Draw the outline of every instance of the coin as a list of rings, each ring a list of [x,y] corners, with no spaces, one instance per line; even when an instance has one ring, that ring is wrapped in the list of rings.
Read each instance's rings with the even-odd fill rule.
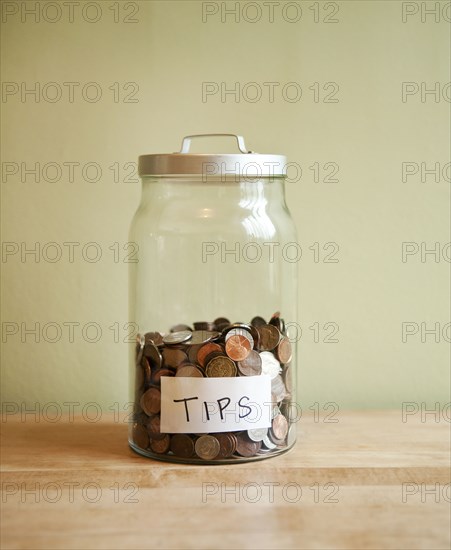
[[[143,352],[145,341],[144,335],[138,334],[136,338],[136,349],[135,353],[136,357],[136,365],[139,365],[141,361],[143,354]]]
[[[288,431],[288,422],[286,418],[281,414],[279,414],[273,419],[272,424],[272,431],[274,435],[277,439],[284,440],[287,435]]]
[[[170,449],[176,456],[184,458],[189,458],[193,456],[194,452],[194,443],[191,437],[185,434],[174,434],[171,439],[170,445]]]
[[[269,322],[269,324],[275,326],[279,331],[280,332],[284,334],[285,332],[285,324],[284,320],[280,317],[280,312],[276,312],[271,318]]]
[[[271,380],[271,391],[273,395],[274,395],[277,402],[281,402],[286,396],[286,391],[284,383],[281,376],[277,375],[276,377]]]
[[[156,388],[152,387],[146,391],[142,396],[140,400],[141,406],[145,413],[150,416],[159,412],[161,405],[161,396],[160,391]]]
[[[149,384],[150,383],[152,371],[148,358],[147,358],[143,356],[141,363],[142,367],[143,376],[143,380],[145,384]]]
[[[236,452],[243,457],[250,457],[255,456],[261,447],[261,441],[253,441],[248,437],[247,432],[241,432],[236,435],[237,441]]]
[[[190,340],[185,342],[185,345],[189,346],[207,343],[208,342],[214,337],[218,334],[212,331],[198,330],[196,330],[192,332],[192,336]]]
[[[206,369],[206,373],[207,377],[232,377],[236,376],[237,369],[235,364],[230,358],[223,356],[219,356],[214,358],[207,364]]]
[[[218,454],[216,458],[220,459],[221,458],[228,458],[232,456],[236,449],[236,445],[232,437],[230,437],[230,434],[224,433],[216,433],[215,436],[219,443],[220,449]]]
[[[184,364],[180,366],[179,366],[176,372],[175,376],[178,377],[203,377],[203,374],[200,369],[195,366],[195,365],[188,364]]]
[[[277,357],[282,364],[286,364],[290,362],[292,358],[292,349],[291,344],[288,337],[283,337],[280,341],[276,349],[276,353]]]
[[[231,337],[238,335],[244,336],[245,338],[249,340],[250,346],[252,350],[254,346],[254,340],[250,331],[246,329],[242,328],[233,328],[227,332],[225,336],[225,339],[226,343]]]
[[[268,433],[268,429],[266,428],[257,428],[248,430],[247,431],[248,438],[255,442],[262,441],[264,440]]]
[[[251,350],[248,356],[244,360],[237,362],[238,369],[240,373],[245,376],[254,376],[262,374],[262,360],[259,353],[255,350]]]
[[[228,319],[224,317],[220,317],[216,319],[215,319],[213,323],[215,327],[215,330],[221,332],[227,327],[231,324],[229,320],[230,319]]]
[[[267,434],[262,441],[262,443],[267,449],[272,450],[277,448],[277,445],[272,442],[268,436]]]
[[[174,376],[174,371],[168,368],[162,368],[153,372],[152,377],[152,383],[156,385],[160,385],[161,381],[161,377],[166,376]]]
[[[179,324],[170,328],[170,332],[172,333],[177,332],[183,332],[188,331],[192,332],[192,328],[187,325],[183,324]]]
[[[186,331],[173,332],[168,334],[163,337],[163,342],[167,345],[171,345],[183,343],[191,339],[193,333],[188,330],[184,330]]]
[[[251,325],[257,328],[258,328],[261,326],[266,325],[266,321],[261,317],[259,316],[257,316],[253,318],[251,322]]]
[[[188,361],[188,357],[186,353],[179,349],[169,348],[165,348],[162,350],[162,354],[164,361],[165,366],[168,367],[177,368],[180,364]]]
[[[271,379],[275,378],[281,371],[281,367],[280,364],[271,352],[261,352],[260,355],[262,362],[262,374],[269,375]]]
[[[218,440],[214,436],[210,435],[203,435],[196,440],[195,445],[195,451],[197,455],[201,458],[205,460],[211,460],[215,459],[218,455],[220,451],[220,444]]]
[[[197,354],[199,350],[202,346],[202,344],[198,345],[192,345],[188,347],[187,348],[188,358],[190,363],[194,363],[193,364],[197,362]]]
[[[199,350],[197,354],[197,362],[203,367],[205,367],[205,360],[208,355],[213,352],[221,352],[222,355],[222,349],[220,345],[212,342],[211,342],[202,346]]]
[[[264,351],[270,351],[274,349],[278,345],[281,335],[277,328],[272,325],[269,324],[261,326],[257,328],[260,337],[259,340],[259,350]]]
[[[251,345],[249,340],[245,337],[237,334],[230,337],[226,342],[226,353],[232,360],[237,361],[243,361],[249,354],[251,350]]]
[[[286,366],[284,372],[284,381],[286,389],[289,394],[291,394],[293,390],[293,381],[292,370],[291,366]]]
[[[148,434],[151,439],[163,439],[165,435],[165,434],[161,433],[160,428],[160,416],[158,415],[154,415],[148,420],[147,425],[147,430]]]
[[[163,340],[162,335],[158,332],[149,332],[144,335],[145,339],[145,345],[149,343],[151,343],[157,346],[159,346],[163,345]]]
[[[144,356],[150,361],[151,365],[157,368],[161,367],[162,363],[162,356],[157,346],[152,342],[150,341],[145,344],[144,350]]]
[[[212,322],[202,321],[204,322],[194,322],[193,324],[195,332],[196,331],[214,331],[215,329],[215,324]]]
[[[147,448],[149,444],[149,438],[146,428],[139,424],[134,424],[132,431],[132,439],[135,444],[139,447],[143,449]]]
[[[161,439],[152,439],[150,442],[150,449],[154,452],[158,454],[163,454],[167,453],[170,447],[170,443],[171,439],[169,435],[164,433],[164,437]]]

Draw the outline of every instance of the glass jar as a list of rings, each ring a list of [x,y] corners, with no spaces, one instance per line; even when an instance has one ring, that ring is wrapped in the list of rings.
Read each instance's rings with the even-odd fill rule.
[[[139,333],[131,354],[130,397],[134,404],[133,420],[129,430],[129,445],[138,453],[155,459],[192,463],[235,463],[266,458],[287,451],[295,442],[294,416],[297,319],[297,269],[300,253],[295,227],[285,202],[284,176],[286,161],[285,156],[257,154],[246,149],[243,138],[232,134],[210,134],[184,137],[181,152],[172,154],[143,155],[139,159],[139,173],[142,179],[142,199],[131,226],[130,241],[136,243],[137,261],[130,264],[130,319],[138,328]],[[189,154],[192,137],[235,136],[240,154]]]

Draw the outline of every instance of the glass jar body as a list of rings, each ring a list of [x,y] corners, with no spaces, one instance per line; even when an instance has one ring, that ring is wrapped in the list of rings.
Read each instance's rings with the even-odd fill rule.
[[[166,177],[143,177],[142,199],[131,226],[130,239],[137,251],[130,266],[129,300],[131,321],[139,332],[136,345],[132,346],[130,364],[130,398],[134,405],[133,421],[130,425],[129,444],[139,453],[158,459],[196,463],[234,462],[264,458],[287,450],[295,441],[292,404],[295,398],[298,262],[300,255],[295,227],[285,203],[284,180],[278,177],[249,180],[239,178],[202,181],[201,177]],[[256,386],[262,381],[252,375],[270,378],[271,392],[265,413],[270,416],[268,428],[243,430],[242,420],[238,430],[226,418],[219,436],[217,427],[211,431],[208,416],[235,412],[238,418],[245,408],[221,410],[226,400],[215,407],[210,403],[196,403],[202,411],[202,426],[197,425],[194,432],[163,432],[160,425],[164,396],[162,385],[170,383],[165,378],[205,378],[236,377],[234,383],[239,393],[239,379],[252,378]],[[185,415],[193,403],[183,402]],[[179,335],[194,330],[192,339]],[[208,368],[210,363],[223,365],[220,369]],[[225,448],[216,454],[218,440]],[[251,351],[256,365],[251,364]],[[231,350],[233,341],[238,346]]]

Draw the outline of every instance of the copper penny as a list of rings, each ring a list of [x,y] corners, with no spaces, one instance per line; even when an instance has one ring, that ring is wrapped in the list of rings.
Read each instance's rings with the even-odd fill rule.
[[[196,331],[213,331],[215,330],[215,326],[214,322],[210,322],[205,321],[201,322],[194,322],[193,324],[195,332]]]
[[[185,434],[174,434],[171,439],[170,445],[170,449],[176,456],[184,458],[191,458],[194,454],[194,443],[191,437]]]
[[[277,347],[276,352],[277,357],[282,364],[286,364],[290,362],[292,358],[292,349],[291,344],[288,337],[283,337],[280,341]]]
[[[197,353],[197,362],[203,367],[205,367],[205,360],[208,355],[213,352],[221,352],[222,354],[222,349],[220,345],[212,342],[206,344],[201,347],[200,348]]]
[[[152,439],[150,442],[150,449],[154,452],[158,454],[164,454],[168,452],[170,447],[170,442],[171,438],[168,434],[164,434],[164,437],[161,439]]]
[[[218,455],[220,451],[220,444],[218,440],[215,436],[209,435],[203,435],[197,439],[195,443],[195,451],[197,456],[205,460],[211,460],[215,459]]]
[[[206,369],[206,373],[207,377],[232,377],[236,376],[237,371],[235,363],[229,358],[224,356],[219,356],[214,358],[207,364]]]
[[[220,459],[223,458],[228,458],[232,456],[236,449],[236,445],[230,435],[226,433],[216,433],[215,436],[219,443],[220,449],[218,454],[216,458]]]
[[[147,344],[151,343],[157,346],[162,346],[163,344],[163,339],[162,335],[158,332],[149,332],[144,335],[145,340],[145,344],[144,348]]]
[[[248,356],[244,360],[237,362],[238,369],[240,373],[245,376],[250,376],[261,375],[262,371],[262,361],[259,353],[254,350],[251,350]]]
[[[140,402],[141,406],[145,413],[149,415],[156,414],[160,411],[161,401],[161,396],[160,391],[156,388],[151,387],[142,396]]]
[[[251,322],[251,325],[257,328],[258,328],[261,326],[266,325],[266,321],[261,317],[259,316],[257,316],[253,318]]]
[[[151,439],[163,439],[166,434],[161,433],[160,428],[160,416],[158,415],[154,415],[148,420],[147,425],[147,430],[148,434]]]
[[[278,344],[280,340],[281,335],[278,329],[272,325],[269,324],[261,326],[257,329],[260,336],[258,346],[260,351],[270,351],[274,349]]]
[[[262,441],[252,441],[248,436],[246,432],[237,433],[236,437],[237,441],[236,452],[243,457],[250,457],[255,456],[260,449],[262,444]]]
[[[232,360],[237,361],[242,361],[247,358],[251,350],[251,344],[249,340],[244,336],[236,334],[236,335],[230,337],[226,342],[226,353]]]
[[[160,385],[161,381],[161,377],[166,376],[174,376],[174,371],[168,368],[161,368],[153,372],[152,377],[152,383],[156,385]]]
[[[132,438],[134,443],[139,447],[143,449],[147,448],[149,444],[149,437],[146,428],[139,424],[133,424]]]
[[[215,318],[214,322],[215,330],[221,332],[231,324],[229,320],[230,319],[228,319],[224,317],[220,317],[216,319]]]
[[[144,355],[149,361],[151,365],[157,368],[161,367],[162,361],[162,357],[158,348],[154,343],[150,341],[151,342],[147,342],[144,348]]]
[[[272,431],[275,437],[280,440],[284,440],[288,432],[288,422],[286,418],[281,413],[273,419],[272,424]]]
[[[163,348],[162,354],[164,361],[165,366],[168,367],[177,368],[180,364],[188,361],[188,357],[186,353],[180,349],[168,348]]]
[[[286,366],[284,372],[284,380],[286,389],[289,394],[291,394],[293,390],[293,384],[292,367],[290,366]]]
[[[198,345],[194,345],[187,347],[187,351],[189,362],[193,364],[197,362],[197,354],[199,350],[202,346],[202,344]]]
[[[179,366],[176,372],[175,376],[178,377],[203,377],[203,373],[202,372],[199,368],[194,365],[188,364],[184,364],[180,366]]]
[[[136,338],[136,348],[135,352],[136,358],[136,365],[140,364],[143,353],[143,352],[145,341],[144,335],[138,334]]]

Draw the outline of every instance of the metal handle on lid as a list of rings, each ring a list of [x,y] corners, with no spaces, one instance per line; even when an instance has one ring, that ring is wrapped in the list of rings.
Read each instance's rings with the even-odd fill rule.
[[[232,137],[236,138],[238,146],[240,152],[246,154],[254,152],[252,151],[248,151],[245,144],[243,136],[232,134],[225,133],[223,134],[202,134],[185,136],[183,139],[181,148],[180,153],[182,154],[189,153],[192,138],[207,137]]]

